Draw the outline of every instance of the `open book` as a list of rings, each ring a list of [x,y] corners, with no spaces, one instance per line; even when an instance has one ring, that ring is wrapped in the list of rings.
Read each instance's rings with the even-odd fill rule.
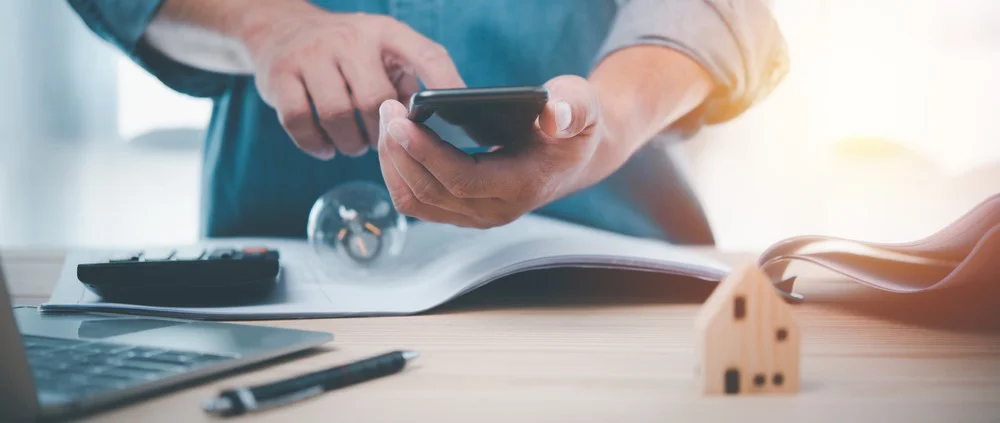
[[[487,230],[478,230],[431,223],[419,223],[411,227],[402,254],[394,265],[375,270],[323,261],[304,240],[268,239],[225,239],[205,241],[203,247],[254,245],[265,245],[280,251],[282,267],[277,286],[270,295],[253,303],[219,307],[163,307],[105,302],[76,279],[76,264],[103,260],[121,251],[75,251],[68,255],[61,278],[50,300],[39,308],[44,311],[111,311],[205,319],[271,319],[415,314],[423,312],[502,277],[526,271],[557,267],[595,267],[656,272],[710,282],[722,280],[730,270],[725,264],[666,243],[607,232],[535,215],[528,215],[508,225]],[[758,263],[776,283],[782,281],[789,261],[799,260],[825,267],[861,283],[892,292],[918,292],[1000,277],[1000,195],[990,198],[940,232],[919,241],[896,244],[882,244],[819,236],[801,236],[778,242],[760,256]]]

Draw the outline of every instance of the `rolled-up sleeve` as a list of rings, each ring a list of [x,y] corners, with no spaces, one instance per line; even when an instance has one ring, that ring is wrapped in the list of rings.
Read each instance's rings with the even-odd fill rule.
[[[787,73],[788,61],[786,43],[772,14],[767,0],[619,0],[620,7],[610,32],[598,56],[598,61],[618,50],[635,45],[659,45],[675,49],[687,55],[700,64],[714,79],[716,89],[704,103],[687,118],[696,120],[695,125],[727,121],[737,116],[768,95]]]
[[[216,97],[224,92],[231,80],[232,76],[203,70],[188,66],[169,58],[147,44],[143,39],[143,34],[164,0],[67,0],[69,4],[91,31],[120,50],[129,58],[170,88],[181,93],[197,97]]]

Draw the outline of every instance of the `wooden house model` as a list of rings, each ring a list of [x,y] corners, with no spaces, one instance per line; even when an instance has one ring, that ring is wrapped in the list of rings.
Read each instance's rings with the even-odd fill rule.
[[[800,332],[792,317],[791,306],[782,299],[769,279],[758,267],[750,265],[737,269],[720,283],[703,305],[696,319],[696,358],[698,362],[696,374],[701,394],[792,394],[799,390]]]

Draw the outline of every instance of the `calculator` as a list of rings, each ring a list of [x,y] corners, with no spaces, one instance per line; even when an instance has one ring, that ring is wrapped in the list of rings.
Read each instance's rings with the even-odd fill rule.
[[[77,278],[90,290],[106,301],[136,304],[165,305],[226,305],[247,302],[270,293],[276,284],[280,271],[280,256],[278,251],[266,247],[216,248],[191,247],[172,249],[131,251],[113,256],[98,262],[77,264]]]

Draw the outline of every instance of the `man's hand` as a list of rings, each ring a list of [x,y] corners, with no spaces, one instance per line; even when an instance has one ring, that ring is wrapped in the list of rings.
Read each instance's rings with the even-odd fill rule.
[[[464,86],[454,64],[443,47],[391,17],[379,15],[329,13],[319,8],[299,2],[282,2],[282,7],[263,8],[255,13],[267,12],[266,24],[253,25],[245,32],[244,40],[254,67],[257,85],[263,99],[277,110],[280,122],[301,149],[320,159],[331,159],[338,151],[351,156],[361,155],[377,142],[379,105],[388,98],[406,102],[419,87],[415,77],[420,77],[428,87],[448,88]],[[354,111],[359,111],[364,124],[359,128]]]
[[[166,0],[142,37],[147,43],[168,57],[193,67],[222,73],[255,75],[257,87],[264,101],[276,109],[281,123],[296,144],[304,151],[320,159],[330,159],[338,152],[358,156],[375,144],[378,121],[377,108],[386,99],[406,100],[418,89],[417,76],[430,88],[452,88],[465,86],[445,49],[402,23],[387,16],[331,13],[304,0]],[[356,110],[364,123],[358,124]]]
[[[460,226],[482,228],[504,225],[544,204],[578,188],[594,174],[587,171],[598,148],[607,138],[597,96],[587,80],[573,76],[561,76],[546,83],[551,98],[543,111],[530,139],[514,148],[505,148],[488,153],[471,156],[442,140],[425,127],[406,119],[406,107],[397,101],[391,100],[382,103],[378,150],[384,178],[395,206],[403,214],[424,220],[454,224]]]
[[[712,79],[696,62],[676,50],[655,46],[638,46],[619,50],[601,62],[587,80],[574,76],[559,76],[546,83],[551,98],[528,139],[496,151],[470,156],[440,139],[425,127],[407,120],[405,106],[391,99],[382,104],[378,151],[384,177],[394,203],[402,213],[425,220],[481,228],[504,225],[537,208],[569,194],[596,184],[616,171],[650,139],[696,107],[713,89]]]

